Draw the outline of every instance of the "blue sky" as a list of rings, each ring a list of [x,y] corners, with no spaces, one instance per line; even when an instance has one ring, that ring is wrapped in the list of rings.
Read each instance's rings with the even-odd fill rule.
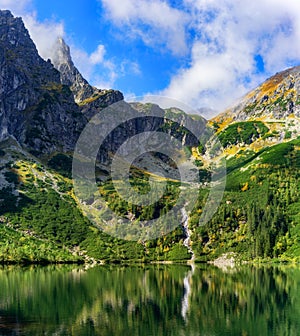
[[[186,103],[195,109],[205,107],[220,111],[231,105],[237,99],[271,75],[288,67],[300,64],[300,0],[260,0],[259,5],[255,1],[235,0],[80,0],[75,1],[65,0],[0,0],[0,8],[9,9],[16,15],[22,16],[43,58],[51,57],[52,46],[57,36],[62,35],[71,48],[74,63],[88,80],[94,85],[103,88],[111,87],[122,91],[127,98],[151,93],[170,97]]]

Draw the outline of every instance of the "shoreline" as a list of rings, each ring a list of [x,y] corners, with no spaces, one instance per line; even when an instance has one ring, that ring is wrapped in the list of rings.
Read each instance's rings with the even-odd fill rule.
[[[30,266],[46,266],[73,265],[93,267],[97,266],[106,265],[130,265],[185,265],[189,266],[196,265],[209,265],[217,267],[223,269],[233,269],[245,265],[252,265],[256,266],[263,265],[274,265],[272,264],[281,265],[285,264],[290,266],[291,264],[298,265],[300,264],[300,260],[291,260],[283,259],[281,260],[277,258],[271,259],[243,260],[235,258],[234,253],[227,253],[213,260],[202,261],[192,260],[151,260],[147,261],[129,260],[114,260],[110,261],[104,260],[96,260],[92,262],[87,261],[83,260],[73,261],[54,261],[56,262],[48,261],[25,261],[23,262],[10,260],[8,261],[0,261],[0,266],[19,266],[23,267]]]

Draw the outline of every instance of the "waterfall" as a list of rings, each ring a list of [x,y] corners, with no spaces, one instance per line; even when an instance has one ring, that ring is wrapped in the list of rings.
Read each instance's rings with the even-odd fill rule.
[[[191,241],[190,236],[191,238],[191,232],[188,227],[188,222],[189,218],[185,208],[184,206],[181,210],[182,216],[182,224],[184,232],[186,237],[183,243],[183,244],[188,250],[188,251],[191,255],[190,263],[191,262],[193,262],[195,258],[195,255],[191,247]]]
[[[189,218],[185,208],[184,206],[181,211],[182,217],[182,224],[184,232],[186,237],[183,243],[186,247],[191,255],[191,260],[190,258],[189,262],[191,265],[191,269],[184,278],[183,283],[184,291],[184,295],[182,299],[181,315],[186,322],[187,318],[187,314],[189,309],[189,300],[191,293],[191,280],[194,273],[195,267],[194,263],[195,255],[191,247],[191,232],[188,227],[188,222]]]

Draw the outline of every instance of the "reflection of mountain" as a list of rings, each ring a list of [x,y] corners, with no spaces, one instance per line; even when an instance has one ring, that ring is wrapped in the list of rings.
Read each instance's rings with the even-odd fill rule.
[[[5,315],[0,322],[0,334],[5,335],[5,327],[8,335],[14,334],[12,330],[20,328],[20,333],[33,336],[42,334],[71,335],[196,335],[200,333],[210,335],[275,335],[297,335],[298,318],[300,313],[299,289],[300,269],[283,267],[267,268],[244,267],[233,274],[226,274],[213,267],[196,267],[191,281],[192,270],[187,273],[187,267],[173,266],[124,267],[95,267],[85,272],[67,267],[35,268],[25,270],[15,269],[1,269],[0,274],[0,311],[2,316],[5,307]],[[182,303],[188,298],[189,305],[185,320],[182,315]],[[183,286],[188,279],[190,291],[183,293]]]

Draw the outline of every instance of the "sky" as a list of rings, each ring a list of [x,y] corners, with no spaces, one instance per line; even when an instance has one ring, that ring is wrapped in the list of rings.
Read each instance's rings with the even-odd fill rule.
[[[300,65],[300,0],[262,0],[258,1],[244,0],[81,0],[0,0],[0,9],[10,9],[15,16],[22,16],[42,58],[51,58],[52,47],[57,37],[62,36],[70,47],[74,63],[82,74],[91,84],[100,88],[114,88],[123,92],[127,100],[147,94],[166,96],[189,105],[196,110],[204,107],[213,110],[204,117],[210,117],[230,106],[242,96],[272,75],[291,66]]]

